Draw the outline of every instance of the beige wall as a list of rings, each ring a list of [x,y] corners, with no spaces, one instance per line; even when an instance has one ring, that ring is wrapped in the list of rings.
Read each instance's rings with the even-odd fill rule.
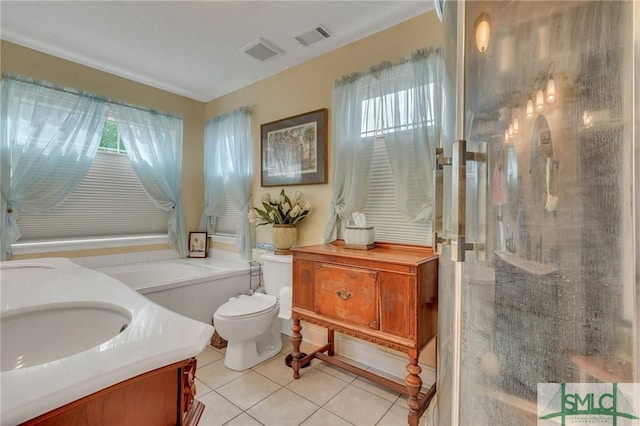
[[[273,195],[280,191],[280,187],[261,188],[260,177],[260,125],[291,116],[323,108],[329,109],[329,135],[328,146],[330,171],[332,161],[331,120],[331,98],[333,82],[343,76],[355,72],[365,70],[384,61],[396,62],[417,49],[442,44],[444,31],[434,11],[429,12],[290,69],[207,103],[205,109],[206,120],[231,111],[244,105],[252,109],[252,126],[254,151],[254,205],[259,205],[261,195],[267,192]],[[313,211],[298,225],[298,246],[322,243],[331,198],[330,175],[328,184],[285,187],[290,196],[299,190],[305,193],[304,201],[312,201]],[[256,228],[256,241],[271,242],[271,225]],[[229,246],[215,245],[219,248],[233,249]]]
[[[180,116],[184,118],[182,185],[182,193],[187,231],[197,229],[204,203],[203,194],[203,171],[202,173],[204,103],[177,95],[91,68],[1,40],[1,68],[3,73],[17,74],[94,93],[115,100],[146,107]],[[14,259],[28,257],[56,256],[75,257],[159,249],[166,249],[167,246],[153,246],[125,247],[118,249],[90,250],[71,252],[61,252],[28,256],[14,256]]]

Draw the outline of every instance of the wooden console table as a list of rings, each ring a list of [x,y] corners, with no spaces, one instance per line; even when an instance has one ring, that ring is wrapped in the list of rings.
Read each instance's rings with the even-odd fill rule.
[[[376,243],[376,247],[370,250],[347,249],[341,240],[330,244],[293,248],[293,306],[292,311],[293,377],[298,380],[300,367],[315,357],[319,359],[387,387],[408,397],[409,414],[408,423],[413,426],[417,426],[420,417],[435,394],[435,383],[426,393],[422,392],[421,368],[418,363],[419,354],[437,333],[437,306],[438,256],[426,247]],[[406,353],[409,359],[404,385],[362,369],[347,362],[334,358],[334,335],[335,331]],[[300,350],[301,336],[301,320],[321,326],[328,330],[328,343],[302,358]]]

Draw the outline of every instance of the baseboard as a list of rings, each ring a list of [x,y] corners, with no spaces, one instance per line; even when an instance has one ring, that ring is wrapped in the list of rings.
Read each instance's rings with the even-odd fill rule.
[[[357,339],[337,333],[335,335],[335,352],[344,357],[403,380],[407,374],[406,367],[407,363],[407,359],[406,355],[400,352],[394,351]],[[325,328],[304,322],[302,322],[302,329],[303,341],[314,346],[323,346],[327,341],[327,331]],[[434,367],[423,364],[419,364],[423,370],[420,376],[424,385],[428,387],[436,381],[436,372]]]

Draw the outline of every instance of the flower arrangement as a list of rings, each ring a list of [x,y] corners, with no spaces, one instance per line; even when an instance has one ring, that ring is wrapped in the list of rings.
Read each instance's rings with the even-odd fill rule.
[[[295,225],[307,216],[311,209],[311,202],[306,202],[303,207],[302,202],[303,193],[299,191],[296,192],[294,202],[288,197],[283,188],[280,192],[279,197],[272,198],[269,193],[265,193],[262,197],[262,204],[265,210],[255,207],[248,214],[249,222],[257,225],[274,224],[280,224]]]

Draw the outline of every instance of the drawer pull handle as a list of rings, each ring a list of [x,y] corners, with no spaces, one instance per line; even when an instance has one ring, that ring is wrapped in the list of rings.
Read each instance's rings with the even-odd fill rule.
[[[335,293],[341,300],[345,300],[345,301],[352,297],[352,294],[348,291],[346,289],[343,289],[335,291]]]

